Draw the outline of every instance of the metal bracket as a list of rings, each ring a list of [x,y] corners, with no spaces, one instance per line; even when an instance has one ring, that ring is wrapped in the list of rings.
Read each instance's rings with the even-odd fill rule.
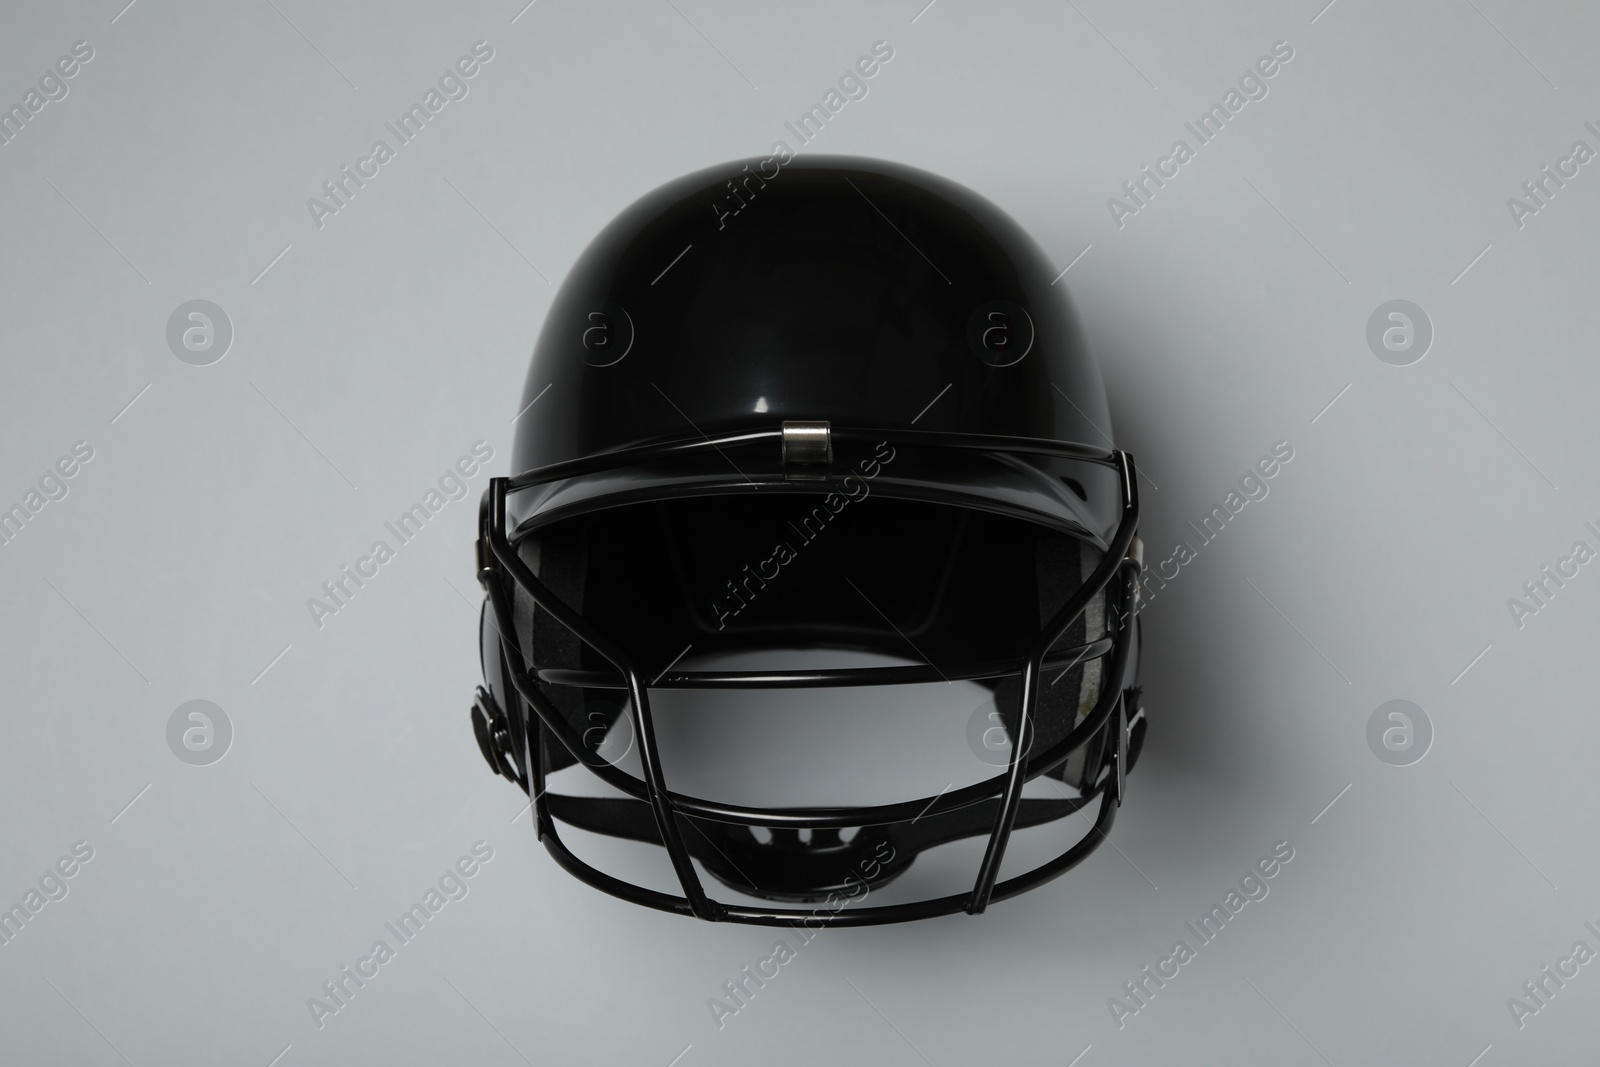
[[[826,421],[783,421],[782,426],[782,458],[784,465],[827,465],[833,462],[830,422]]]
[[[1112,781],[1107,784],[1114,789],[1115,801],[1119,808],[1124,798],[1128,756],[1129,719],[1127,713],[1128,692],[1124,691],[1118,699],[1117,714],[1113,726],[1116,736],[1116,744],[1113,757],[1114,764]]]
[[[511,743],[509,722],[492,695],[480,685],[476,691],[471,716],[474,733],[483,757],[494,772],[520,785],[520,775],[510,754]]]
[[[489,510],[490,492],[486,489],[480,503],[478,536],[475,543],[476,576],[481,586],[487,591],[494,572],[495,562],[489,538],[489,529],[490,515]]]

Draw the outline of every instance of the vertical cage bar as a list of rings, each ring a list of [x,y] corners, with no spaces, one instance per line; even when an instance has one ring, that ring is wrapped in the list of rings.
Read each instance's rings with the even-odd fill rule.
[[[516,579],[538,605],[597,652],[626,677],[631,698],[633,723],[639,740],[642,769],[652,810],[672,865],[695,916],[715,921],[722,909],[707,898],[681,834],[663,776],[644,684],[629,656],[563,603],[524,565],[505,537],[505,508],[508,479],[498,477],[491,482],[491,512],[489,530],[492,551],[504,565],[519,572]]]
[[[1043,659],[1062,634],[1085,610],[1094,592],[1108,585],[1111,577],[1121,567],[1136,532],[1138,516],[1137,488],[1132,459],[1126,452],[1116,452],[1125,509],[1107,552],[1094,572],[1050,620],[1028,659],[1023,672],[1018,731],[1002,799],[966,909],[969,914],[982,914],[991,898],[1022,798],[1027,757],[1032,742],[1034,714],[1037,702],[1037,682]],[[1108,679],[1106,683],[1121,688],[1122,679]]]

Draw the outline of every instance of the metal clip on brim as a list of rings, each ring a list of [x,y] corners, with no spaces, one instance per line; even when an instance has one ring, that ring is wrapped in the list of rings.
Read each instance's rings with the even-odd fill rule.
[[[782,425],[782,457],[785,467],[817,467],[830,465],[833,461],[833,453],[830,422],[826,421],[785,421]]]

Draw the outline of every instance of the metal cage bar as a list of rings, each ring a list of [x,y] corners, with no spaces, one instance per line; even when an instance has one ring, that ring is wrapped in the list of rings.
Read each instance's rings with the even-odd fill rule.
[[[888,824],[953,810],[995,797],[1004,786],[1008,777],[1004,774],[933,796],[893,804],[851,808],[753,808],[714,802],[675,792],[670,794],[673,806],[683,814],[712,821],[795,829]],[[520,650],[512,646],[507,661],[513,687],[573,757],[607,783],[637,799],[649,800],[647,784],[589,752],[579,736],[539,690],[526,667],[511,667],[509,662],[525,663]],[[1026,777],[1027,781],[1056,767],[1103,728],[1115,707],[1115,688],[1107,686],[1091,713],[1045,753],[1027,758]],[[491,584],[490,598],[505,649],[512,616],[501,587]],[[1130,639],[1113,642],[1111,676],[1122,677],[1131,643]],[[526,565],[513,556],[515,569],[526,572]],[[852,820],[841,818],[841,810],[847,810]]]
[[[1022,663],[977,665],[975,677],[1022,675],[1021,709],[1013,759],[1005,773],[958,790],[906,803],[853,808],[763,809],[719,804],[670,792],[662,772],[649,705],[647,686],[629,655],[550,591],[521,559],[506,535],[506,496],[512,490],[629,463],[661,460],[688,452],[781,440],[780,429],[659,442],[552,465],[490,482],[486,552],[480,552],[480,569],[496,618],[506,672],[541,724],[591,771],[629,795],[648,802],[684,895],[677,897],[618,879],[578,859],[560,839],[544,788],[545,729],[523,722],[524,787],[531,790],[537,835],[560,865],[589,885],[636,903],[705,919],[767,925],[815,922],[828,925],[860,925],[904,921],[959,911],[978,914],[990,904],[1050,880],[1082,861],[1107,834],[1123,795],[1129,717],[1122,685],[1133,637],[1132,623],[1121,623],[1108,649],[1101,640],[1069,651],[1111,654],[1112,666],[1095,709],[1046,753],[1030,757],[1039,675],[1054,644],[1116,574],[1125,573],[1119,599],[1134,607],[1136,565],[1126,556],[1138,524],[1138,499],[1131,456],[1054,441],[923,431],[873,431],[842,429],[833,431],[838,444],[893,443],[1078,459],[1116,467],[1122,480],[1122,512],[1108,551],[1095,571],[1048,622]],[[712,901],[706,894],[679,829],[677,817],[739,824],[799,828],[894,824],[996,798],[1001,800],[972,891],[932,899],[845,912],[743,907]],[[1053,860],[1002,883],[997,876],[1020,807],[1023,784],[1064,761],[1109,724],[1114,711],[1119,735],[1104,757],[1100,808],[1091,832]],[[540,679],[550,684],[627,690],[644,773],[643,782],[591,754],[537,686]],[[570,671],[536,679],[515,641],[511,607],[496,564],[546,612],[610,663],[621,676]],[[665,688],[864,684],[861,675],[886,683],[907,681],[904,668],[868,668],[842,671],[800,672],[801,678],[754,672],[703,675],[680,671]]]
[[[1031,745],[1034,715],[1038,697],[1038,680],[1044,659],[1050,648],[1083,612],[1092,598],[1121,566],[1131,546],[1137,525],[1138,504],[1137,487],[1132,458],[1119,452],[1123,496],[1125,504],[1123,516],[1108,551],[1090,577],[1061,607],[1046,626],[1028,657],[1022,676],[1021,706],[1016,751],[1026,752]],[[973,891],[970,912],[981,913],[989,902],[1020,803],[1024,779],[1019,761],[1014,761],[1009,770],[1004,796]]]
[[[526,568],[504,537],[505,496],[503,483],[500,491],[491,498],[490,526],[494,556],[501,562],[514,561],[523,573],[518,575],[519,581],[540,606],[623,673],[630,693],[633,723],[639,742],[641,763],[648,789],[646,799],[651,803],[660,832],[686,897],[695,915],[700,918],[713,919],[715,907],[706,895],[681,836],[671,798],[662,775],[646,687],[630,657],[578,614],[562,602]]]
[[[929,684],[938,682],[1000,678],[1020,674],[1026,660],[985,662],[938,668],[928,665],[844,668],[797,671],[670,671],[651,682],[651,689],[828,688],[902,684]],[[623,678],[606,672],[540,667],[536,672],[539,681],[573,688],[622,690],[627,688]],[[1044,670],[1067,667],[1083,661],[1096,659],[1112,650],[1113,640],[1102,638],[1085,644],[1059,649],[1041,665]]]

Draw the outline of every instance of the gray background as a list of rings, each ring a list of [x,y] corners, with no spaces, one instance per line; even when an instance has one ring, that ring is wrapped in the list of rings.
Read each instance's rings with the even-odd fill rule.
[[[9,107],[80,38],[96,55],[0,155],[0,502],[9,507],[78,439],[96,455],[0,554],[0,902],[10,906],[79,839],[95,856],[0,954],[0,1059],[8,1063],[515,1063],[986,1062],[1003,1050],[1019,1063],[1578,1063],[1593,1055],[1600,965],[1589,964],[1519,1031],[1505,1002],[1599,921],[1593,647],[1600,583],[1587,566],[1519,631],[1505,603],[1599,519],[1592,347],[1599,177],[1589,165],[1519,230],[1504,202],[1600,119],[1599,10],[1583,4],[1500,0],[989,4],[949,0],[753,9],[730,1],[369,3],[101,1],[6,7],[0,41],[0,99]],[[1077,872],[985,915],[822,935],[719,1031],[704,1001],[771,948],[774,931],[696,924],[614,901],[571,880],[534,844],[520,794],[485,771],[464,716],[477,671],[470,546],[482,476],[320,631],[304,604],[480,438],[506,473],[517,392],[553,287],[599,227],[652,186],[710,163],[760,154],[880,38],[896,57],[826,128],[815,148],[901,160],[964,182],[1013,214],[1063,268],[1096,345],[1123,444],[1143,463],[1146,543],[1159,560],[1275,440],[1291,442],[1296,459],[1148,608],[1146,648],[1150,741],[1112,840]],[[304,1003],[479,838],[496,850],[470,888],[320,1031]],[[304,203],[480,38],[496,50],[469,89],[319,231]],[[1281,39],[1296,57],[1140,214],[1116,228],[1105,203]],[[1296,859],[1122,1030],[1105,1003],[1280,840]],[[1413,700],[1433,721],[1433,751],[1412,767],[1387,766],[1367,748],[1367,717],[1389,699]],[[1425,308],[1437,336],[1422,362],[1394,368],[1367,349],[1367,316],[1397,297]],[[224,360],[194,368],[167,350],[167,316],[191,298],[217,302],[236,330]],[[235,732],[222,762],[190,767],[167,750],[167,717],[192,698],[223,706]]]

